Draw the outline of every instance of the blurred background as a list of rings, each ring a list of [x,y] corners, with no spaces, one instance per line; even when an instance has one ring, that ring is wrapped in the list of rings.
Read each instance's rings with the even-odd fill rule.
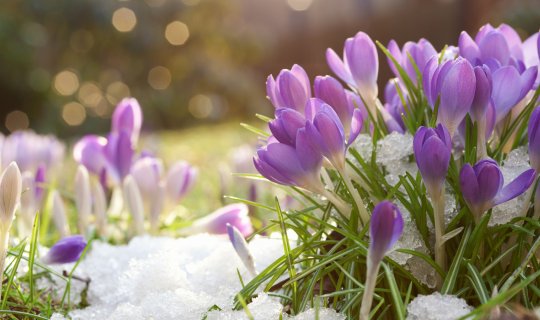
[[[330,46],[340,52],[346,38],[362,30],[384,43],[393,38],[401,44],[405,41],[427,37],[438,50],[445,44],[455,44],[461,29],[474,34],[481,24],[489,22],[495,25],[505,21],[515,27],[524,37],[539,30],[540,22],[540,0],[230,0],[53,0],[0,1],[0,97],[0,128],[5,134],[18,129],[32,128],[39,133],[51,133],[67,138],[108,131],[110,125],[109,118],[116,103],[124,96],[135,96],[144,110],[144,131],[189,128],[219,122],[223,125],[253,120],[256,112],[271,115],[272,108],[265,98],[265,81],[268,75],[299,62],[311,76],[330,73],[324,58],[325,49]],[[385,63],[381,63],[381,84],[390,76]]]

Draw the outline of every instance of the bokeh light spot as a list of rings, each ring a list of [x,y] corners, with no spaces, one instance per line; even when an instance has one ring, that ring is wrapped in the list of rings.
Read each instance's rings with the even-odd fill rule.
[[[79,80],[77,74],[70,70],[63,70],[56,75],[54,81],[54,87],[59,95],[67,96],[71,95],[75,93],[79,87]]]
[[[26,113],[23,112],[19,110],[15,110],[7,114],[5,121],[5,125],[7,129],[11,132],[28,129],[29,125],[29,119]]]
[[[130,9],[124,7],[118,9],[113,13],[112,20],[113,25],[118,31],[123,32],[128,32],[132,30],[136,26],[137,22],[137,18],[134,12]]]
[[[107,99],[111,104],[116,105],[119,101],[125,97],[127,97],[131,96],[129,87],[124,83],[120,81],[116,81],[109,84],[106,91],[107,93]]]
[[[199,94],[192,97],[189,102],[188,108],[190,113],[196,118],[203,119],[208,117],[212,113],[213,107],[213,103],[211,98],[205,95]]]
[[[62,117],[66,123],[70,126],[77,126],[83,123],[86,117],[86,111],[83,105],[79,103],[75,102],[69,102],[63,106],[62,111]]]
[[[290,8],[296,11],[304,11],[308,9],[312,5],[313,1],[314,0],[287,0],[287,4],[288,4]]]
[[[95,108],[100,102],[103,98],[103,95],[98,85],[92,82],[84,82],[81,86],[78,93],[78,100],[84,105],[91,108]]]
[[[173,21],[167,25],[165,32],[165,37],[169,43],[176,46],[185,44],[184,43],[188,40],[189,36],[189,30],[188,26],[184,23],[180,21]]]
[[[151,87],[157,90],[162,90],[166,89],[170,85],[172,78],[170,71],[166,68],[162,66],[158,66],[151,69],[148,74],[148,82]]]

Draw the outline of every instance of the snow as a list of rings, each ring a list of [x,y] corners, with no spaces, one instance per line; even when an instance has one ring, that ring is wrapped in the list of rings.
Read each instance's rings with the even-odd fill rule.
[[[75,276],[84,279],[90,279],[87,298],[89,307],[72,311],[68,316],[72,319],[171,319],[200,320],[206,313],[209,319],[241,319],[245,317],[245,311],[232,311],[234,295],[242,288],[237,273],[237,269],[245,282],[250,280],[249,275],[226,236],[202,234],[184,238],[175,238],[142,236],[134,238],[126,245],[115,246],[98,241],[94,242],[91,250],[75,271]],[[256,237],[248,244],[256,262],[257,272],[261,271],[283,254],[282,240],[278,238]],[[247,307],[256,319],[279,319],[283,312],[283,308],[278,299],[261,292]],[[52,287],[57,293],[57,299],[61,298],[65,285],[63,280],[53,277],[52,280],[43,278],[39,285],[41,288]],[[85,287],[85,282],[73,280],[71,300],[76,304],[80,301],[80,293]],[[331,310],[322,308],[318,312],[322,319],[341,320],[345,318]],[[284,314],[283,319],[314,319],[314,310],[309,310],[296,317],[290,317]],[[74,264],[52,266],[57,272],[70,271]],[[208,311],[214,306],[218,306],[222,311]],[[55,314],[52,319],[64,319],[62,315]]]
[[[420,295],[417,297],[408,305],[407,310],[408,314],[406,320],[451,320],[458,319],[468,314],[472,309],[465,301],[465,300],[452,295],[443,295],[438,292],[436,292],[430,295]]]
[[[525,208],[528,199],[531,195],[530,192],[526,192],[518,197],[509,201],[494,207],[492,211],[492,215],[488,226],[492,226],[509,223],[514,218],[519,217]],[[526,146],[522,146],[511,151],[500,168],[504,178],[505,185],[509,183],[519,176],[522,173],[530,168],[528,160],[528,152]]]

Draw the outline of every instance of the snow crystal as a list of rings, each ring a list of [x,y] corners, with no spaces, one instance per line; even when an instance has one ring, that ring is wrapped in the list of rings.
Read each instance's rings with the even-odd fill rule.
[[[406,134],[402,134],[395,132],[393,132],[377,142],[377,156],[376,160],[378,164],[382,164],[388,169],[393,166],[398,162],[402,161],[407,158],[413,154],[413,136],[407,133]]]
[[[465,300],[452,295],[442,295],[437,292],[430,295],[420,295],[417,297],[408,305],[407,310],[408,314],[406,320],[454,320],[468,314],[472,309],[466,302]]]
[[[372,137],[368,134],[360,134],[351,145],[350,147],[355,149],[356,150],[357,150],[360,155],[364,160],[368,160],[371,159],[372,152],[373,148]],[[352,155],[348,154],[347,158],[356,163],[355,159]]]
[[[208,312],[209,319],[242,319],[245,311],[232,311],[234,295],[242,288],[237,272],[239,271],[244,281],[250,281],[249,274],[237,256],[227,237],[203,234],[179,239],[143,236],[132,239],[129,244],[116,246],[98,241],[94,241],[92,249],[78,267],[75,274],[78,278],[91,280],[87,294],[87,299],[90,306],[84,309],[74,310],[68,315],[72,319],[170,319],[199,320]],[[283,254],[282,239],[255,237],[249,245],[256,262],[257,271],[261,271]],[[282,314],[283,307],[277,299],[260,292],[258,296],[249,305],[249,309],[256,319],[279,319]],[[51,287],[57,292],[57,298],[61,298],[65,286],[64,280],[51,278],[40,283],[40,288]],[[73,280],[72,301],[79,303],[81,291],[85,288],[85,282]],[[52,267],[58,272],[71,270],[73,263]],[[216,305],[224,311],[207,311]],[[57,320],[63,319],[62,315],[57,314],[52,317]],[[332,313],[328,310],[322,309],[321,312]],[[337,317],[327,319],[343,319]]]
[[[518,197],[509,201],[494,207],[492,211],[492,215],[488,226],[493,226],[508,223],[514,218],[520,216],[531,196],[530,191],[524,193]],[[504,178],[505,185],[509,183],[519,176],[522,173],[530,168],[528,161],[528,152],[526,147],[522,146],[510,152],[504,162],[503,166],[500,167]]]

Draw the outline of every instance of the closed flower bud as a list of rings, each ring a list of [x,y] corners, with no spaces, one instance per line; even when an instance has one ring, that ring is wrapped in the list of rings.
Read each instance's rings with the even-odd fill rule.
[[[87,243],[83,236],[79,235],[74,235],[72,236],[64,237],[53,245],[44,257],[41,258],[41,261],[46,264],[60,264],[76,262],[80,257],[82,253],[86,247]]]
[[[167,173],[166,180],[166,186],[165,186],[167,194],[176,204],[185,197],[192,189],[196,181],[198,174],[198,170],[187,162],[183,161],[178,161],[172,165],[169,169]]]
[[[11,162],[7,168],[4,171],[1,178],[0,187],[0,204],[0,219],[2,232],[8,232],[14,218],[14,215],[20,203],[22,188],[22,179],[21,174],[17,165],[15,162]]]
[[[87,229],[92,209],[92,200],[90,180],[89,175],[87,170],[84,166],[80,165],[77,170],[75,181],[75,204],[77,209],[78,223],[78,229],[81,234],[85,234]]]
[[[448,131],[441,123],[435,128],[420,127],[414,136],[413,147],[417,165],[428,190],[430,192],[434,194],[438,194],[442,188],[448,169],[451,153],[452,142]]]
[[[279,108],[292,108],[303,114],[304,107],[308,99],[311,98],[311,87],[309,79],[304,69],[300,65],[295,65],[289,70],[283,69],[275,79],[271,74],[268,78],[266,85],[268,97],[276,109]]]
[[[380,262],[383,258],[392,248],[401,235],[403,231],[404,222],[400,211],[391,201],[383,201],[376,205],[373,211],[370,224],[370,233],[369,258],[373,264]]]
[[[64,203],[58,191],[54,190],[52,194],[52,215],[53,221],[59,233],[61,238],[66,237],[70,235],[70,229],[67,220],[66,211]]]
[[[141,194],[137,185],[137,184],[131,175],[129,175],[124,179],[123,188],[124,200],[126,204],[128,210],[132,216],[135,234],[140,235],[144,233],[144,208]]]
[[[142,124],[142,115],[141,108],[138,102],[135,98],[123,98],[116,107],[112,117],[112,131],[117,132],[126,131],[129,135],[133,144],[136,144],[139,136]]]
[[[242,233],[234,226],[228,223],[226,224],[228,236],[234,249],[244,265],[252,277],[256,277],[257,273],[255,266],[255,262],[253,257],[250,251],[247,243]]]

